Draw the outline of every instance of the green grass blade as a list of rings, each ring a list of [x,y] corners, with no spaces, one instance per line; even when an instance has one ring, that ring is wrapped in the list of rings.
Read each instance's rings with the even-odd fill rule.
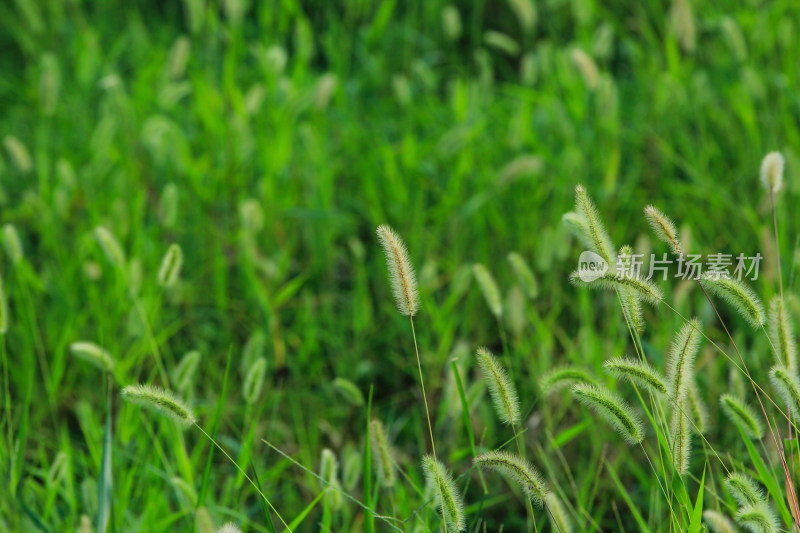
[[[703,499],[704,493],[704,486],[706,469],[704,465],[704,469],[699,488],[693,512],[692,513],[691,522],[689,528],[689,533],[700,533],[702,526]]]
[[[744,432],[740,425],[737,423],[741,436],[747,448],[752,462],[758,473],[758,479],[766,486],[769,493],[777,505],[782,517],[784,523],[793,523],[792,517],[785,502],[785,497],[775,477],[772,472],[766,465],[749,437]]]
[[[369,508],[372,508],[371,481],[371,445],[369,436],[370,432],[371,412],[373,392],[373,384],[370,388],[367,406],[366,429],[364,460],[363,469],[363,491],[364,505]],[[364,513],[364,529],[366,533],[374,533],[374,516],[370,513]]]
[[[264,498],[259,498],[260,503],[265,515],[266,523],[270,532],[273,533],[277,533]],[[254,465],[251,464],[254,475],[254,480],[259,491],[263,492],[261,486],[257,471]]]
[[[230,368],[231,356],[231,348],[229,348],[227,355],[224,375],[221,392],[218,398],[217,406],[215,416],[212,427],[211,436],[213,440],[216,440],[224,402],[226,396],[228,377]],[[205,503],[205,500],[208,489],[208,485],[214,452],[214,446],[210,446],[199,493],[196,508],[202,507]]]
[[[607,470],[611,476],[623,499],[630,509],[631,513],[639,527],[640,531],[647,533],[651,532],[647,525],[647,524],[634,504],[624,485],[619,478],[611,463],[606,460]]]
[[[297,529],[297,528],[307,516],[310,512],[324,495],[327,489],[320,492],[315,498],[294,520],[289,523],[289,530],[293,531]]]
[[[98,489],[98,506],[96,524],[96,529],[97,533],[105,533],[108,529],[109,524],[111,520],[113,481],[112,472],[112,437],[111,414],[111,398],[109,389],[107,399],[106,420],[103,439],[103,450],[102,455]]]

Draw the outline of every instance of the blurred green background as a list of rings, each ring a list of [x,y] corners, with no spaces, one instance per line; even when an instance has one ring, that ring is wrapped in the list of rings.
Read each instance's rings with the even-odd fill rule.
[[[765,297],[776,290],[768,201],[757,183],[758,165],[766,151],[780,149],[787,159],[787,187],[778,204],[786,286],[794,287],[793,253],[797,231],[800,101],[797,33],[800,14],[796,1],[661,1],[527,0],[454,2],[186,0],[182,2],[11,0],[0,5],[0,221],[17,227],[25,257],[17,263],[3,255],[2,273],[11,313],[4,362],[8,390],[3,415],[1,529],[67,531],[85,514],[95,521],[106,408],[101,372],[69,354],[70,342],[96,341],[117,359],[112,405],[115,531],[192,531],[199,499],[174,479],[198,490],[209,449],[203,439],[120,403],[117,386],[139,381],[172,386],[155,361],[170,372],[190,349],[203,354],[188,395],[206,428],[213,424],[229,353],[231,370],[222,408],[219,442],[238,454],[245,448],[276,508],[293,519],[320,491],[317,481],[259,442],[264,437],[316,472],[322,447],[331,447],[343,459],[363,447],[367,405],[351,405],[330,382],[339,376],[355,383],[387,426],[400,463],[417,486],[426,438],[408,323],[395,312],[374,227],[387,222],[405,238],[420,278],[422,308],[416,324],[443,457],[458,476],[469,468],[469,449],[448,361],[456,355],[473,402],[476,439],[491,447],[508,439],[490,412],[469,361],[477,345],[503,352],[499,330],[472,279],[471,264],[484,263],[508,295],[516,282],[505,255],[516,250],[529,262],[539,282],[538,296],[524,299],[524,314],[506,318],[511,345],[505,356],[520,391],[532,458],[549,476],[575,476],[575,492],[562,495],[586,509],[601,530],[634,524],[610,481],[593,475],[601,454],[611,454],[643,514],[658,528],[658,510],[647,513],[655,483],[641,458],[621,447],[606,428],[587,434],[589,417],[566,397],[540,402],[535,378],[553,364],[571,361],[597,371],[606,357],[625,353],[627,334],[612,297],[574,289],[567,281],[580,249],[561,224],[561,215],[572,208],[574,185],[583,182],[597,202],[616,243],[651,249],[641,208],[652,202],[674,217],[697,250],[765,254],[759,290]],[[204,503],[217,523],[231,518],[252,531],[267,531],[255,493],[217,453]],[[492,529],[521,530],[525,507],[497,481],[494,499],[480,512]],[[242,352],[247,342],[269,362],[260,402],[248,407],[242,399]],[[171,242],[180,243],[185,257],[179,284],[166,291],[155,283],[160,260]],[[711,407],[727,379],[727,367],[712,352],[698,362]],[[424,502],[412,489],[398,489],[376,503],[383,513],[406,518]],[[681,322],[662,308],[647,315],[657,325],[646,342],[657,358]],[[122,244],[129,265],[118,270],[105,258],[92,230],[106,226]],[[352,504],[333,519],[336,531],[360,531],[364,515]],[[677,285],[674,306],[709,317],[698,296]],[[316,506],[299,530],[317,531],[321,507]],[[547,437],[576,426],[576,435],[555,444]],[[408,526],[438,528],[431,512]],[[349,490],[361,497],[358,479]]]

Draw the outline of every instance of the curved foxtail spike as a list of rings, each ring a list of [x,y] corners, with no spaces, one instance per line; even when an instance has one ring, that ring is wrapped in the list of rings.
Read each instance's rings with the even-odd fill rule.
[[[592,244],[595,252],[599,254],[609,265],[615,265],[614,247],[592,199],[589,196],[586,190],[582,185],[577,185],[575,191],[576,212],[585,219],[588,233],[588,239]]]
[[[548,493],[547,487],[538,471],[526,460],[518,456],[502,451],[491,451],[476,456],[473,461],[476,465],[496,470],[509,476],[527,495],[537,506],[542,507]]]
[[[668,244],[673,253],[677,255],[683,255],[684,251],[677,235],[677,231],[673,221],[662,212],[652,205],[649,205],[644,209],[645,217],[653,230],[658,239]]]
[[[152,409],[165,415],[182,425],[188,426],[196,423],[196,418],[191,409],[179,398],[172,393],[159,387],[153,386],[146,384],[138,384],[136,385],[126,386],[121,393],[124,399],[138,405],[147,408]]]
[[[766,319],[763,304],[753,290],[742,282],[730,276],[720,276],[707,272],[702,278],[702,286],[710,292],[734,307],[741,316],[754,327],[760,327],[764,325]]]
[[[436,506],[440,509],[447,531],[464,531],[466,524],[462,498],[448,469],[440,462],[436,460],[431,456],[425,456],[422,462],[427,484],[434,489]]]
[[[477,263],[473,265],[473,274],[479,285],[489,307],[491,312],[495,317],[500,318],[503,313],[502,300],[499,289],[496,282],[490,272],[481,264]]]
[[[748,505],[740,508],[736,515],[736,521],[741,525],[750,531],[761,533],[776,533],[781,530],[778,519],[774,512],[767,502],[759,502],[759,503]]]
[[[676,403],[684,400],[693,376],[693,370],[694,360],[698,350],[701,334],[700,323],[696,318],[683,325],[670,347],[667,358],[667,378],[670,388],[670,392]]]
[[[796,372],[797,366],[797,352],[793,328],[784,299],[777,295],[770,301],[769,318],[769,335],[779,363],[788,369]]]
[[[686,400],[678,402],[673,410],[670,423],[670,430],[672,442],[673,464],[679,476],[684,476],[688,471],[691,452],[691,434],[689,420],[686,414]]]
[[[410,260],[407,248],[403,240],[388,225],[381,225],[376,230],[379,241],[384,250],[390,279],[392,285],[397,307],[401,314],[414,317],[419,308],[419,297],[415,272],[413,265]]]
[[[750,476],[737,472],[731,472],[725,480],[725,486],[727,490],[740,506],[745,506],[765,501],[765,496],[763,491]]]
[[[800,381],[792,371],[782,366],[774,366],[770,372],[770,379],[774,387],[776,388],[786,404],[790,407],[791,415],[796,421],[800,419]]]
[[[543,395],[548,395],[578,383],[591,384],[596,384],[595,380],[590,374],[580,367],[576,366],[562,366],[551,369],[541,376],[538,384]]]
[[[485,348],[479,348],[477,352],[478,365],[488,386],[497,413],[503,423],[514,426],[518,424],[520,420],[519,402],[516,390],[505,369],[499,361]]]
[[[644,439],[644,432],[642,424],[632,408],[618,396],[603,386],[579,384],[572,387],[572,393],[580,402],[593,410],[615,428],[628,444],[638,444]]]
[[[177,280],[180,274],[183,261],[183,255],[181,247],[174,242],[168,249],[162,260],[158,273],[158,284],[163,287],[171,287]]]
[[[94,343],[81,341],[70,344],[70,351],[77,357],[91,363],[100,368],[109,372],[113,372],[116,363],[110,353]]]
[[[591,288],[597,288],[609,290],[625,290],[627,289],[635,291],[641,299],[653,305],[658,305],[663,299],[663,295],[660,289],[651,282],[637,277],[619,276],[609,271],[590,281],[586,281],[582,280],[578,272],[573,272],[570,276],[570,281],[577,286],[583,286]]]
[[[650,365],[646,362],[630,358],[620,357],[605,361],[603,366],[608,372],[617,377],[642,386],[655,393],[666,395],[668,394],[668,387],[662,376]]]
[[[395,465],[389,443],[382,423],[378,419],[373,419],[370,424],[370,437],[372,450],[375,450],[373,457],[381,484],[387,487],[393,486],[396,480]]]
[[[752,408],[740,398],[734,396],[730,394],[724,394],[720,396],[720,403],[723,410],[731,420],[739,424],[747,435],[752,438],[759,439],[763,438],[764,434],[764,429],[763,425]]]
[[[712,533],[736,533],[736,528],[732,521],[724,515],[714,510],[705,510],[702,515],[704,521]]]

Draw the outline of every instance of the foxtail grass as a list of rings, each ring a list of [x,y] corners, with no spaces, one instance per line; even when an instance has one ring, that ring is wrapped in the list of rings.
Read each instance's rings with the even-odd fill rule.
[[[800,422],[800,381],[794,372],[782,366],[774,366],[769,373],[770,380],[784,401],[789,407],[789,411],[796,421]]]
[[[183,261],[183,253],[180,245],[173,243],[168,249],[162,260],[158,273],[158,284],[163,287],[167,288],[173,286],[179,277]]]
[[[549,395],[563,389],[579,383],[588,384],[595,384],[596,380],[588,372],[581,368],[576,366],[561,366],[547,371],[539,380],[539,387],[543,395]]]
[[[725,486],[728,492],[740,506],[744,506],[759,503],[765,501],[765,495],[763,491],[751,477],[745,474],[737,472],[731,472],[725,480]]]
[[[615,264],[614,246],[602,221],[593,201],[589,196],[586,190],[582,185],[577,185],[575,191],[575,198],[576,212],[583,217],[586,222],[585,230],[587,230],[586,241],[592,244],[593,251],[600,255],[610,266]]]
[[[473,274],[483,294],[489,308],[491,312],[496,318],[500,319],[503,314],[502,300],[498,286],[492,275],[484,265],[475,263],[473,266]]]
[[[682,402],[685,398],[692,379],[694,360],[698,351],[700,338],[702,333],[698,319],[694,319],[683,325],[670,347],[667,358],[667,378],[672,396],[676,402]]]
[[[677,255],[683,255],[684,251],[679,239],[674,222],[666,215],[652,205],[648,205],[644,211],[646,218],[657,238],[669,245],[672,252]]]
[[[106,228],[102,226],[99,226],[94,229],[95,236],[108,261],[117,268],[124,269],[126,264],[126,256],[120,244],[111,232]]]
[[[678,401],[673,410],[670,421],[670,432],[673,444],[672,450],[673,460],[673,465],[679,476],[684,476],[688,472],[691,454],[691,437],[690,422],[686,413],[686,400]]]
[[[735,524],[727,517],[721,513],[713,510],[705,510],[702,515],[704,522],[708,526],[711,533],[736,533],[737,530]]]
[[[628,444],[638,444],[644,439],[644,432],[642,424],[632,407],[618,396],[603,386],[579,384],[572,387],[571,392],[580,402],[594,411],[617,431]]]
[[[456,486],[451,474],[445,466],[431,456],[424,456],[422,463],[424,472],[428,485],[434,489],[434,499],[435,505],[440,511],[447,530],[454,531],[463,531],[466,527],[464,506],[461,495]]]
[[[403,315],[413,317],[419,309],[419,296],[414,268],[410,259],[406,245],[403,241],[389,226],[382,225],[377,228],[378,239],[385,252],[389,275],[398,311]]]
[[[492,451],[477,455],[473,461],[477,466],[496,470],[510,477],[517,486],[526,494],[529,499],[539,507],[543,506],[548,492],[547,488],[540,474],[528,461],[518,456],[502,451]]]
[[[267,360],[262,357],[255,360],[246,374],[242,390],[243,397],[247,404],[255,404],[259,399],[265,379],[267,364]]]
[[[70,351],[77,357],[91,363],[101,369],[109,372],[113,372],[116,363],[110,353],[94,343],[88,342],[75,342],[70,345]]]
[[[772,344],[776,352],[776,357],[779,363],[786,368],[794,372],[797,370],[797,348],[793,328],[787,307],[782,297],[777,295],[770,301],[769,316],[769,336]]]
[[[386,487],[393,487],[396,481],[396,473],[395,464],[385,430],[382,423],[378,419],[373,419],[370,424],[370,432],[371,446],[374,453],[373,458],[377,473],[382,485]]]
[[[608,360],[603,365],[606,370],[613,375],[621,379],[625,379],[631,382],[642,386],[656,394],[668,395],[668,387],[663,377],[647,362],[629,358],[620,357]]]
[[[658,305],[663,299],[663,294],[659,288],[651,282],[637,277],[619,276],[609,271],[594,280],[587,282],[582,280],[577,272],[570,274],[570,281],[577,286],[615,291],[620,290],[632,290],[643,300],[653,305]]]
[[[553,524],[553,530],[562,533],[572,533],[573,530],[571,521],[566,509],[559,498],[554,493],[550,492],[545,495],[545,504],[549,511],[550,519]]]
[[[515,252],[512,252],[508,254],[507,258],[520,284],[523,288],[527,296],[532,299],[538,295],[538,285],[535,276],[527,263],[519,253]]]
[[[19,264],[23,257],[23,250],[20,237],[16,227],[12,224],[5,224],[2,231],[3,239],[3,244],[6,252],[14,265]]]
[[[740,398],[729,394],[723,394],[720,398],[720,403],[723,410],[733,422],[738,423],[749,437],[756,439],[761,439],[764,435],[764,429],[763,425],[752,408]]]
[[[776,533],[781,530],[778,519],[771,507],[765,502],[760,502],[741,507],[735,517],[736,521],[744,528],[753,533]]]
[[[637,291],[630,288],[626,288],[619,291],[622,308],[627,323],[637,332],[641,334],[644,330],[646,324],[643,315],[641,299]],[[633,250],[630,246],[626,245],[621,247],[618,253],[618,262],[625,272],[631,272],[632,268]]]
[[[499,361],[485,348],[479,348],[477,352],[478,365],[486,382],[497,413],[503,423],[514,426],[520,422],[519,402],[516,390],[505,369]]]
[[[742,282],[732,277],[724,275],[716,275],[712,273],[706,273],[702,278],[703,287],[729,304],[753,327],[763,326],[766,320],[764,306],[753,290]]]

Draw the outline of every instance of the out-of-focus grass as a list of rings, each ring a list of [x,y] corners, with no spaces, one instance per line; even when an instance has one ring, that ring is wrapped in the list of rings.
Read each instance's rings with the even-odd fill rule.
[[[768,204],[756,181],[760,157],[776,148],[787,156],[788,187],[778,204],[786,285],[794,290],[799,165],[797,32],[800,14],[792,1],[692,4],[697,46],[686,52],[671,29],[670,2],[616,3],[550,0],[536,4],[534,20],[505,3],[457,3],[462,32],[448,39],[440,2],[243,2],[77,2],[17,0],[0,6],[0,138],[0,218],[19,230],[25,257],[18,265],[3,256],[2,273],[10,305],[10,329],[3,339],[10,403],[2,408],[0,529],[61,531],[76,527],[82,515],[97,516],[106,405],[101,372],[69,354],[70,342],[91,339],[117,358],[116,387],[139,381],[166,384],[156,361],[170,371],[190,349],[203,353],[193,384],[186,394],[209,427],[215,416],[228,350],[234,357],[217,439],[237,456],[245,438],[266,438],[315,472],[323,446],[336,450],[342,463],[364,446],[366,409],[343,399],[330,382],[338,376],[356,383],[365,396],[373,384],[372,413],[384,422],[406,477],[372,501],[381,513],[406,519],[422,505],[419,460],[427,444],[407,322],[395,314],[373,230],[387,222],[405,237],[419,273],[423,305],[416,322],[441,456],[468,487],[469,516],[512,531],[524,527],[525,505],[492,479],[486,496],[468,471],[471,452],[449,359],[458,355],[478,447],[495,447],[507,439],[483,398],[470,358],[480,344],[502,353],[499,331],[470,275],[473,262],[486,264],[506,294],[516,282],[505,255],[516,250],[532,265],[539,282],[539,297],[527,301],[522,329],[509,328],[508,360],[528,419],[525,443],[578,522],[605,530],[638,527],[614,480],[618,475],[632,503],[655,530],[670,512],[647,462],[563,396],[543,402],[534,383],[556,363],[572,362],[599,373],[603,360],[631,350],[613,298],[575,289],[566,280],[580,250],[560,223],[578,181],[586,184],[605,216],[614,240],[650,250],[640,209],[652,201],[676,219],[696,250],[763,253],[760,294],[774,293],[776,283]],[[121,403],[113,394],[113,530],[192,530],[208,447],[203,440]],[[300,514],[321,490],[318,483],[256,439],[251,458],[264,491],[289,520]],[[230,518],[257,532],[267,528],[259,501],[233,468],[215,457],[204,504],[218,524]],[[718,416],[716,398],[728,388],[728,362],[706,348],[697,359],[701,387],[712,411],[711,443],[749,465],[741,438]],[[240,393],[244,375],[238,364],[246,341],[258,330],[264,333],[268,381],[257,404],[248,409]],[[657,366],[681,320],[664,309],[649,311],[645,350]],[[131,274],[110,265],[92,234],[99,224],[110,229],[142,276],[141,291],[131,293]],[[670,300],[683,314],[700,314],[715,340],[725,340],[696,292],[677,284]],[[173,241],[185,251],[178,287],[164,291],[155,282],[161,258]],[[757,376],[766,383],[766,340],[735,327]],[[331,520],[335,531],[360,531],[364,520],[361,508],[349,502]],[[259,204],[262,223],[244,229],[240,212],[247,198]],[[408,526],[439,527],[428,507],[414,514]],[[706,489],[721,493],[719,464],[709,461]],[[588,53],[598,73],[581,72],[574,49]],[[311,511],[301,530],[317,530],[322,507]],[[361,496],[359,479],[347,492]],[[690,472],[699,479],[702,460]]]

